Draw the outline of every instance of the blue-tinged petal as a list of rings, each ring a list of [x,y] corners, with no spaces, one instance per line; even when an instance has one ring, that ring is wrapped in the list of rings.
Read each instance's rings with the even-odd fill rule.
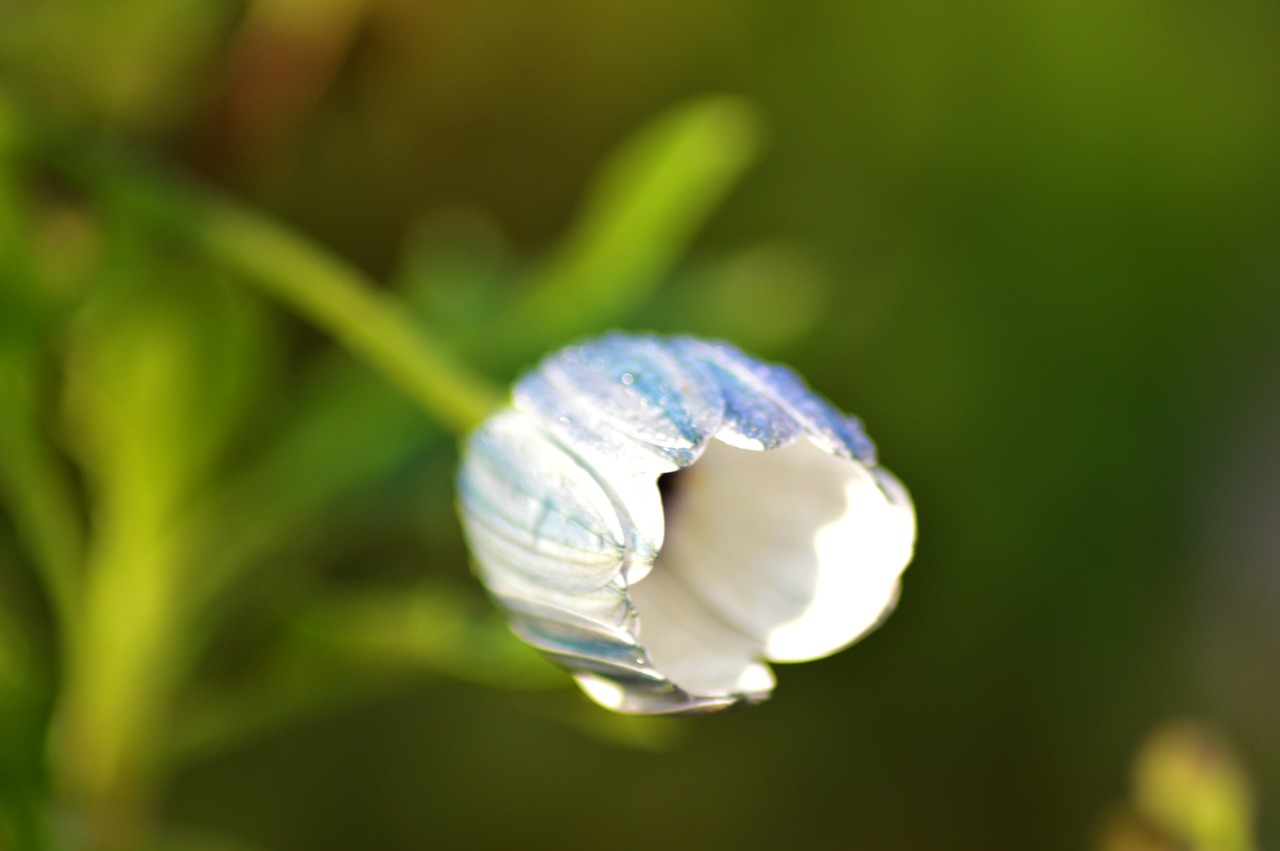
[[[866,435],[861,421],[856,417],[843,413],[824,398],[818,395],[792,370],[784,366],[769,364],[767,370],[772,388],[806,426],[806,430],[838,454],[857,459],[863,463],[872,464],[876,462],[876,446]]]
[[[635,471],[666,472],[692,463],[708,440],[721,428],[724,407],[718,386],[698,361],[680,361],[663,341],[654,337],[615,334],[570,347],[544,360],[537,369],[517,383],[514,393],[515,406],[543,419],[549,428],[577,451],[589,452],[618,460]]]
[[[579,592],[596,589],[612,581],[632,553],[628,546],[629,532],[610,495],[581,460],[549,438],[535,419],[515,411],[493,417],[468,441],[468,463],[460,470],[459,487],[461,510],[469,538],[487,570],[520,573],[556,589]]]
[[[696,695],[672,682],[669,672],[654,666],[646,649],[637,642],[636,612],[625,590],[613,585],[580,595],[549,594],[518,583],[490,585],[490,591],[507,612],[513,632],[525,642],[540,650],[549,660],[573,673],[584,690],[600,703],[617,711],[648,714],[684,714],[715,711],[740,703],[757,701],[766,698],[768,688],[745,694],[725,693],[710,696]]]
[[[729,344],[717,342],[709,343],[694,340],[708,362],[734,375],[748,392],[754,392],[776,404],[798,423],[804,431],[831,452],[867,463],[875,463],[875,448],[857,418],[844,414],[812,390],[796,373],[784,366],[763,362],[748,356]]]
[[[578,670],[589,665],[591,670],[611,669],[645,671],[644,676],[657,677],[635,637],[635,611],[623,588],[613,585],[571,597],[498,582],[489,589],[509,612],[512,630],[525,641],[552,656],[569,670]]]
[[[705,714],[761,702],[769,697],[767,692],[746,694],[701,694],[687,691],[666,678],[655,679],[623,675],[602,675],[587,672],[575,674],[575,678],[585,693],[601,706],[622,713],[652,715],[686,715]]]
[[[671,350],[688,362],[701,362],[719,386],[724,402],[723,426],[716,436],[721,440],[743,448],[765,450],[777,448],[792,443],[803,430],[802,424],[770,395],[763,391],[751,368],[759,363],[737,353],[744,361],[740,369],[727,366],[725,355],[714,350],[713,344],[690,338],[676,338],[670,341]]]

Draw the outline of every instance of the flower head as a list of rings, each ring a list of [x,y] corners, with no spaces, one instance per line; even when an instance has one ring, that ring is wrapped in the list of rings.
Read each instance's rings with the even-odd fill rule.
[[[697,713],[767,699],[775,681],[768,663],[814,660],[843,648],[877,626],[897,601],[900,575],[911,558],[915,534],[914,508],[903,486],[876,462],[874,449],[857,420],[838,411],[787,368],[755,360],[729,345],[688,338],[615,333],[555,352],[515,385],[512,406],[489,419],[470,438],[459,477],[460,509],[478,573],[519,637],[571,672],[589,696],[610,709],[634,713]]]

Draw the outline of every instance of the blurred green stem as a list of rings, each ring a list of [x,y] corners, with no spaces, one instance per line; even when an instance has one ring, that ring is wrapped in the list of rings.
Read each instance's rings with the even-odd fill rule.
[[[82,639],[68,659],[65,688],[60,701],[52,753],[58,782],[65,801],[84,818],[90,832],[86,847],[95,851],[126,851],[139,847],[151,830],[160,755],[155,750],[166,734],[181,642],[178,638],[183,617],[182,590],[176,580],[177,542],[165,538],[146,517],[105,518],[106,534],[90,557]]]
[[[248,209],[209,194],[192,192],[181,202],[193,219],[191,230],[198,247],[330,333],[397,384],[425,410],[460,435],[468,432],[502,402],[498,393],[416,324],[394,299],[380,292],[356,269],[284,227]]]
[[[422,409],[460,436],[466,433],[503,402],[503,396],[486,379],[457,358],[405,310],[395,298],[384,293],[362,272],[289,228],[212,191],[158,172],[103,144],[87,143],[49,134],[33,140],[32,153],[75,178],[126,203],[153,224],[181,240],[325,330],[407,393]]]

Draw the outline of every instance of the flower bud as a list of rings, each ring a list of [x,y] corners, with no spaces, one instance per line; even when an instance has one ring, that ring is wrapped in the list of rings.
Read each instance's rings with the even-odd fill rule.
[[[469,438],[459,476],[460,510],[478,573],[517,635],[573,674],[588,696],[610,709],[631,713],[700,713],[767,699],[775,684],[768,662],[804,662],[832,654],[876,627],[897,602],[900,575],[911,558],[916,528],[912,503],[903,486],[876,462],[874,448],[857,420],[838,411],[787,368],[759,361],[722,342],[614,333],[555,353],[515,384],[512,407],[497,413]]]

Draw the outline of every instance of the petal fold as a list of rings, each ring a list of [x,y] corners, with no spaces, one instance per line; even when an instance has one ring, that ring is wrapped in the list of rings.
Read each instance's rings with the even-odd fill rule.
[[[549,438],[536,419],[517,412],[508,412],[491,418],[468,442],[467,461],[459,475],[459,497],[472,545],[484,570],[498,575],[508,571],[557,592],[586,593],[607,584],[618,574],[631,553],[627,545],[628,530],[606,490],[579,458]]]
[[[579,450],[611,458],[634,470],[665,472],[689,465],[722,424],[724,406],[719,387],[699,362],[679,360],[661,338],[613,334],[571,347],[545,359],[537,369],[518,382],[513,393],[515,406],[542,419],[555,434]]]

